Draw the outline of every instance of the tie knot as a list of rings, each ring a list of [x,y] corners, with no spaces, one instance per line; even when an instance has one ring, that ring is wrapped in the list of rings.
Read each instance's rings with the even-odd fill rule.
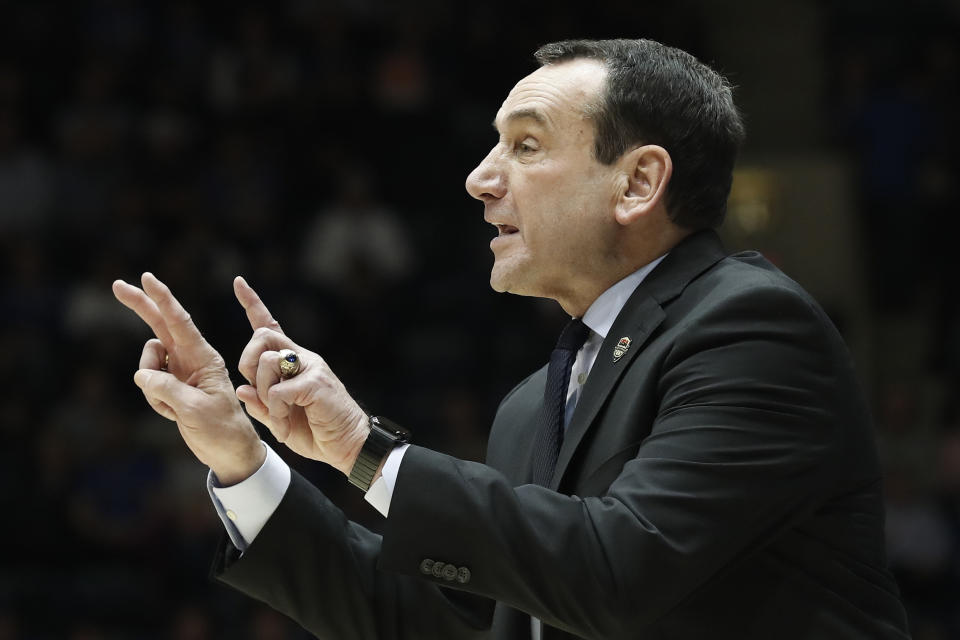
[[[572,318],[568,323],[563,330],[558,340],[556,348],[559,349],[576,352],[582,347],[591,331],[580,319]]]

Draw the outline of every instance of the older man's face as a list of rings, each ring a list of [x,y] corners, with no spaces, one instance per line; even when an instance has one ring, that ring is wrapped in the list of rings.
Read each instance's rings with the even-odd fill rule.
[[[593,158],[594,126],[585,113],[586,106],[596,103],[607,71],[598,61],[580,59],[542,67],[516,84],[498,112],[494,124],[500,140],[467,178],[466,186],[470,195],[484,202],[484,219],[497,227],[498,235],[490,242],[495,258],[490,280],[494,290],[556,299],[564,303],[579,289],[603,276],[603,269],[611,249],[615,228],[614,207],[618,194],[614,169],[599,163]]]

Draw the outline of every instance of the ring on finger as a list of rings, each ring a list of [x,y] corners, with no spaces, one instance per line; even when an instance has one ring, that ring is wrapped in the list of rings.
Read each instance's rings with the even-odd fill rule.
[[[162,366],[160,368],[161,371],[168,371],[169,367],[169,363],[170,359],[169,354],[168,352],[164,357],[164,361]]]
[[[283,349],[279,351],[280,358],[279,365],[280,375],[281,379],[288,379],[297,375],[301,369],[301,362],[296,352],[289,349]]]

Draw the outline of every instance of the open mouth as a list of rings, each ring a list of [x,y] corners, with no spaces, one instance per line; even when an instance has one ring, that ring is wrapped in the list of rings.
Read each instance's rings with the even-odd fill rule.
[[[498,230],[498,235],[502,236],[506,235],[510,235],[518,232],[517,228],[513,226],[505,224],[497,224],[496,226]]]

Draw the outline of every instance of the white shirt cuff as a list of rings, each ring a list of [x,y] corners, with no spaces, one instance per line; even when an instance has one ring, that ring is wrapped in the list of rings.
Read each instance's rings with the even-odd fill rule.
[[[290,468],[270,447],[263,443],[266,450],[266,459],[259,469],[247,479],[228,487],[220,487],[215,475],[211,470],[208,474],[207,486],[215,507],[231,539],[236,547],[243,552],[252,543],[279,505],[290,483],[291,475]]]
[[[388,516],[389,509],[401,462],[409,444],[405,444],[393,449],[388,456],[381,473],[381,477],[372,484],[365,495],[365,500],[381,513],[384,517]]]

